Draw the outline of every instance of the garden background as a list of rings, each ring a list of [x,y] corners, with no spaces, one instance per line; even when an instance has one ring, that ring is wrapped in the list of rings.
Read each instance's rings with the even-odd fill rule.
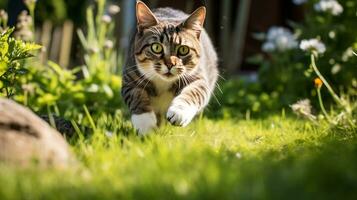
[[[287,198],[298,199],[315,198],[332,199],[341,198],[354,199],[357,195],[356,123],[357,61],[357,2],[353,0],[338,1],[334,0],[250,1],[171,1],[167,0],[145,1],[150,7],[165,6],[177,7],[191,13],[199,5],[206,5],[208,9],[206,27],[213,40],[219,54],[221,77],[214,96],[205,112],[186,128],[173,128],[167,124],[149,138],[138,138],[129,121],[129,115],[120,97],[121,79],[121,70],[130,32],[135,26],[135,1],[124,1],[15,0],[0,2],[0,16],[1,45],[0,56],[0,96],[15,100],[47,119],[52,126],[64,134],[78,161],[75,167],[65,170],[9,167],[5,164],[0,164],[0,199],[85,199],[89,198],[108,199],[122,198],[127,199],[154,198],[220,199],[253,198],[266,199]],[[57,124],[58,119],[66,125]]]

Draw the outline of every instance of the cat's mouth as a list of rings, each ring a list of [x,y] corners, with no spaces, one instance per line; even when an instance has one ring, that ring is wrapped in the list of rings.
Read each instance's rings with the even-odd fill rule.
[[[171,72],[166,72],[168,73],[162,74],[166,77],[169,77],[170,78],[174,76]]]

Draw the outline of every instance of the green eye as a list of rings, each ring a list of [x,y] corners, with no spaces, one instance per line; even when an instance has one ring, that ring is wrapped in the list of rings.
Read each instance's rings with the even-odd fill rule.
[[[163,52],[163,48],[161,44],[157,43],[153,43],[151,46],[151,49],[154,53],[159,54]]]
[[[183,46],[185,45],[181,46],[178,48],[178,55],[182,56],[186,56],[188,53],[189,55],[190,49],[188,46]]]

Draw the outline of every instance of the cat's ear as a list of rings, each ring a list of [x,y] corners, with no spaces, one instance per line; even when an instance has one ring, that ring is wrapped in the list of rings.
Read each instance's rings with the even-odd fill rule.
[[[196,32],[198,37],[199,37],[202,30],[203,30],[203,26],[205,21],[206,15],[206,8],[202,6],[203,7],[200,7],[193,12],[183,24],[183,27],[194,31]]]
[[[148,7],[146,4],[141,1],[137,1],[136,8],[137,26],[139,30],[140,30],[153,26],[157,25],[159,23],[157,19],[153,13]]]

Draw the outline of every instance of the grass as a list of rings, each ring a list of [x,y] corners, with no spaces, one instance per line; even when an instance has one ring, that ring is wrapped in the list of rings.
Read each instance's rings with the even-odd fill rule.
[[[68,170],[11,169],[5,166],[0,166],[0,199],[144,199],[303,199],[357,199],[357,143],[356,130],[331,130],[327,125],[315,126],[308,122],[291,117],[285,118],[273,116],[266,119],[245,121],[230,119],[213,120],[204,118],[197,120],[187,128],[175,128],[168,126],[161,128],[156,135],[143,139],[136,137],[131,130],[129,124],[118,115],[116,118],[104,117],[96,121],[97,131],[87,138],[82,135],[71,141],[71,146],[79,161],[78,166]]]

